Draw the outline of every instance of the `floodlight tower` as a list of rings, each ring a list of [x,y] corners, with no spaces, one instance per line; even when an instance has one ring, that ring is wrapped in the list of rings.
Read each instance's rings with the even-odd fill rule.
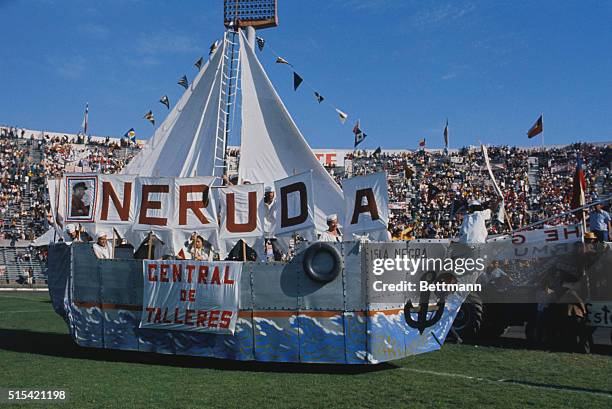
[[[233,126],[240,126],[235,121],[235,109],[237,98],[240,66],[237,36],[239,28],[244,29],[247,35],[247,39],[250,47],[255,48],[256,32],[254,30],[278,26],[277,5],[277,0],[224,0],[224,24],[227,32],[225,37],[227,42],[226,53],[225,77],[227,81],[223,94],[224,99],[223,103],[225,107],[224,158],[223,165],[225,174],[227,174],[227,145]]]

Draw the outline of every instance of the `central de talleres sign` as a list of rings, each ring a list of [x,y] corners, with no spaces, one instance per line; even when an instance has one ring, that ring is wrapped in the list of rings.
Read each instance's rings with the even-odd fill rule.
[[[225,334],[233,334],[239,312],[240,282],[242,263],[236,262],[205,262],[186,260],[143,260],[143,301],[140,328],[179,330]]]

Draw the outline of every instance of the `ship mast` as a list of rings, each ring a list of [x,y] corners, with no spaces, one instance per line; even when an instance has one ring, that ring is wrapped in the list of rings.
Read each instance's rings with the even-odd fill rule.
[[[277,0],[224,0],[224,24],[226,28],[223,47],[224,57],[223,79],[220,102],[222,107],[218,115],[222,116],[223,136],[221,141],[218,137],[216,143],[222,144],[223,148],[222,163],[217,164],[217,160],[222,158],[215,158],[215,167],[223,167],[223,175],[227,177],[228,167],[227,146],[231,136],[239,135],[239,123],[235,121],[236,117],[236,106],[238,102],[238,84],[240,72],[239,44],[238,37],[240,29],[245,29],[249,46],[255,48],[256,32],[254,30],[278,26],[277,5]]]

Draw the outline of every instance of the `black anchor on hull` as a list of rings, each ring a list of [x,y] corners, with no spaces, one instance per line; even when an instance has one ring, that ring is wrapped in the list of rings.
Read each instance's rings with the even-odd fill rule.
[[[434,315],[429,320],[427,316],[429,304],[430,290],[420,293],[419,307],[417,320],[412,319],[411,314],[413,307],[412,302],[409,298],[404,307],[404,317],[407,324],[411,327],[419,330],[422,335],[425,329],[437,323],[441,318],[444,311],[445,301],[444,297],[438,298],[437,305],[436,303],[437,309]],[[434,282],[437,274],[433,271],[428,271],[421,276],[421,281],[426,281],[430,284]]]

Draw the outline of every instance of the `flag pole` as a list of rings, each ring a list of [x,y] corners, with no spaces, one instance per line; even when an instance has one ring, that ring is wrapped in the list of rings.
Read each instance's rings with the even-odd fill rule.
[[[504,215],[505,218],[507,223],[510,228],[510,232],[511,231],[513,230],[513,226],[509,216],[505,208],[505,204],[503,200],[502,199],[502,204],[504,207],[503,211]]]
[[[153,235],[152,230],[150,230],[148,239],[148,243],[147,256],[149,260],[152,259],[152,249]]]
[[[583,206],[576,208],[570,210],[547,218],[530,224],[522,227],[509,233],[510,235],[530,228],[547,222],[548,221],[560,218],[577,212],[578,211],[583,211],[598,204],[607,202],[612,201],[612,195],[607,198],[592,202]],[[582,222],[583,226],[586,224]]]
[[[542,130],[541,135],[542,135],[541,139],[542,145],[542,151],[544,151],[544,132],[543,117],[543,113],[541,114],[542,122]]]
[[[112,229],[112,240],[113,244],[112,249],[112,254],[111,258],[114,259],[115,257],[116,244],[115,231],[114,226]]]

